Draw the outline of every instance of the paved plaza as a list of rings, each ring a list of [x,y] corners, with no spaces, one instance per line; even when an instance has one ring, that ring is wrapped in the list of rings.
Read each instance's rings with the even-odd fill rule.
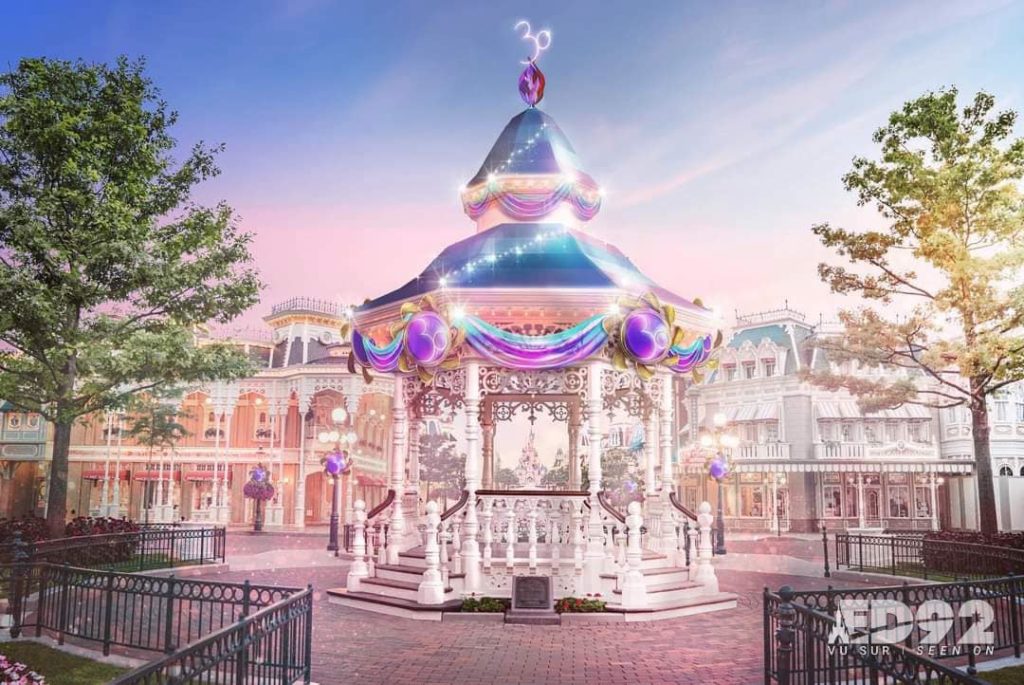
[[[324,590],[343,585],[348,563],[330,558],[324,550],[323,535],[253,535],[233,531],[229,537],[229,563],[248,569],[224,571],[208,576],[212,579],[301,586],[311,582],[317,591],[313,655],[313,677],[320,684],[466,684],[511,685],[624,683],[639,684],[747,684],[763,682],[761,593],[764,586],[776,589],[786,583],[798,588],[825,588],[828,580],[779,572],[779,568],[820,569],[820,543],[798,538],[734,540],[735,556],[721,559],[719,578],[723,589],[740,595],[738,609],[652,623],[568,626],[526,626],[448,622],[428,623],[365,612],[328,603]],[[290,567],[272,565],[284,555],[289,559]],[[787,554],[804,554],[803,561]]]

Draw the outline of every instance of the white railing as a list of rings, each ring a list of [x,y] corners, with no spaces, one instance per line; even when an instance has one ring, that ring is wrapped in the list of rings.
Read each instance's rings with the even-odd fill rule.
[[[754,443],[742,444],[736,448],[735,452],[739,459],[788,459],[790,456],[790,444],[782,442],[775,442],[773,443]]]
[[[935,444],[929,443],[900,442],[892,443],[833,442],[824,442],[814,444],[814,452],[815,458],[822,459],[852,459],[875,458],[898,456],[939,458],[939,449]]]

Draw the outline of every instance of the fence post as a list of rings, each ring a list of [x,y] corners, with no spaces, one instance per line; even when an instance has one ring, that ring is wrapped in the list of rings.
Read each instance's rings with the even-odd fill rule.
[[[173,633],[173,613],[174,591],[175,578],[174,574],[170,574],[167,579],[167,589],[165,597],[165,618],[164,649],[165,653],[170,654],[174,652],[175,647],[172,643]]]
[[[794,592],[790,586],[783,586],[778,593],[782,601],[777,612],[780,627],[776,630],[776,660],[778,681],[779,685],[791,685],[793,647],[795,632],[793,627],[796,621],[796,610],[791,602],[794,596]]]
[[[1019,610],[1020,597],[1018,596],[1017,589],[1019,578],[1016,574],[1010,572],[1008,580],[1008,603],[1010,612],[1011,630],[1011,637],[1013,641],[1014,654],[1017,659],[1021,658],[1021,638]]]
[[[236,658],[235,669],[235,681],[236,685],[243,685],[246,681],[246,675],[248,664],[248,655],[247,651],[249,644],[248,635],[243,635],[242,642],[242,648],[240,649]],[[243,585],[242,610],[239,619],[240,622],[244,622],[248,617],[250,608],[251,585],[249,580],[244,580]]]
[[[106,657],[110,652],[112,624],[113,595],[114,581],[114,572],[108,570],[107,575],[107,585],[105,593],[104,621],[103,632],[103,653]]]
[[[829,562],[828,540],[826,527],[823,523],[822,528],[822,540],[824,556],[824,577],[831,577]]]
[[[305,614],[305,633],[304,656],[304,682],[308,684],[311,680],[311,658],[312,634],[312,607],[313,585],[308,583],[307,587],[308,595],[307,610]]]
[[[863,534],[858,534],[859,563],[860,571],[863,572],[864,568],[864,559],[863,538]]]
[[[890,540],[890,548],[891,564],[892,575],[897,575],[896,546],[896,537],[891,535]]]
[[[144,570],[145,551],[146,543],[146,529],[139,530],[139,544],[138,557],[139,563],[138,567],[140,571]]]
[[[66,560],[60,571],[62,581],[59,585],[59,604],[58,611],[59,621],[58,644],[63,645],[65,637],[65,629],[67,624],[68,584],[69,567]]]
[[[765,685],[771,685],[772,661],[772,651],[770,625],[769,590],[767,586],[764,586],[762,596],[763,622],[763,655],[764,677]]]
[[[173,525],[170,529],[169,538],[169,554],[170,566],[173,567],[175,566],[175,562],[176,550],[175,543],[176,539],[175,528]]]
[[[45,613],[47,606],[46,598],[47,598],[47,583],[50,570],[50,566],[43,566],[39,567],[39,590],[36,623],[36,637],[42,636],[42,630],[45,619]]]
[[[12,617],[11,636],[16,639],[21,632],[25,568],[30,556],[25,542],[22,538],[20,529],[13,532],[13,554],[12,559],[14,563],[10,580],[10,605]]]

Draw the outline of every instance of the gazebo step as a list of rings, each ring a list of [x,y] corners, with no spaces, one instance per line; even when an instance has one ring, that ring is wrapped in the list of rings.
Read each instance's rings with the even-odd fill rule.
[[[653,584],[647,585],[647,593],[651,604],[663,604],[686,600],[701,595],[704,587],[698,583],[690,581]],[[621,589],[616,589],[612,591],[614,596],[621,596]]]
[[[737,595],[730,593],[721,593],[706,594],[663,603],[653,602],[647,607],[640,609],[625,609],[619,604],[609,604],[605,607],[607,612],[623,613],[626,622],[647,621],[679,617],[715,611],[735,608],[737,604]]]
[[[419,620],[427,620],[440,621],[443,611],[452,611],[461,606],[462,599],[450,599],[439,605],[421,605],[416,601],[363,592],[350,593],[342,589],[327,590],[328,601],[332,603],[372,612],[392,615]]]
[[[426,566],[421,567],[404,564],[393,565],[385,564],[378,564],[374,567],[378,578],[385,578],[402,581],[411,581],[414,579],[421,579]],[[463,579],[465,574],[459,573],[449,573],[449,580]]]
[[[379,578],[368,578],[360,580],[360,587],[362,592],[390,597],[416,601],[418,597],[419,582],[402,581]],[[449,594],[453,589],[449,587],[444,591]]]

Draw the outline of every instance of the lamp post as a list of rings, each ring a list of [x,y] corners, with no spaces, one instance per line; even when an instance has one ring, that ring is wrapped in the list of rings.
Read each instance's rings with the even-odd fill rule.
[[[728,420],[724,413],[719,412],[714,415],[712,431],[703,433],[700,437],[700,445],[706,449],[713,449],[715,454],[709,465],[709,476],[717,482],[717,514],[714,551],[715,555],[725,555],[724,496],[722,481],[729,475],[729,466],[726,455],[723,449],[731,449],[739,445],[739,439],[727,431]]]
[[[318,435],[318,441],[323,445],[333,444],[333,450],[325,457],[323,462],[325,475],[332,479],[332,506],[330,518],[329,541],[327,550],[337,554],[339,550],[338,536],[339,520],[339,497],[340,477],[351,470],[348,452],[343,450],[341,446],[343,442],[350,443],[354,441],[355,434],[351,432],[342,432],[337,429],[347,422],[348,414],[343,407],[335,407],[331,413],[331,420],[335,427],[332,431],[321,431]]]
[[[777,537],[781,537],[781,511],[779,495],[779,488],[785,485],[787,481],[785,473],[775,473],[773,476],[773,506],[775,518]]]

